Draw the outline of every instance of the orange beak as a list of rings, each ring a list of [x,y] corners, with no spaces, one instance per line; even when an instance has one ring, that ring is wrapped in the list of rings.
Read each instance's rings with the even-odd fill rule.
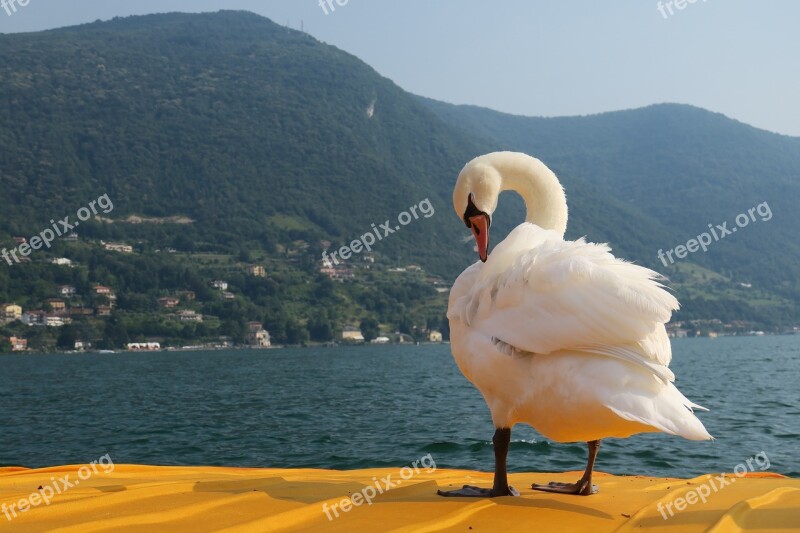
[[[475,216],[469,217],[470,226],[477,245],[479,258],[482,262],[486,261],[488,256],[489,234],[489,227],[488,216],[485,214],[481,214]]]

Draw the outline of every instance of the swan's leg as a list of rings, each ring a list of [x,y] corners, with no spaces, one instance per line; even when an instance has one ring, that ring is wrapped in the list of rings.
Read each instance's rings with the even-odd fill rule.
[[[551,482],[546,485],[533,484],[532,489],[555,493],[581,495],[590,495],[598,492],[598,485],[592,485],[592,473],[596,457],[599,450],[600,444],[599,440],[587,442],[589,448],[588,463],[585,471],[581,479],[575,483],[567,483]]]
[[[511,428],[498,428],[495,432],[493,439],[492,439],[495,457],[495,468],[494,481],[492,489],[482,488],[468,485],[464,485],[462,489],[451,491],[437,491],[437,495],[448,497],[484,497],[509,496],[519,496],[519,493],[512,487],[508,486],[507,473],[507,456],[509,448],[511,433]]]

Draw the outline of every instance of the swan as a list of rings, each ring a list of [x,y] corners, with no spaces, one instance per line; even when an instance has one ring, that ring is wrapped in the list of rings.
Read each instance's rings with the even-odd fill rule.
[[[615,258],[607,245],[564,240],[568,215],[565,193],[555,174],[542,161],[522,153],[495,152],[472,159],[459,174],[452,198],[457,216],[472,230],[480,259],[460,273],[451,290],[447,315],[450,325],[452,354],[463,375],[481,392],[490,410],[495,430],[492,441],[495,455],[494,483],[491,489],[466,485],[460,490],[437,492],[442,496],[490,497],[519,494],[507,481],[507,456],[513,425],[526,422],[547,438],[559,442],[587,442],[589,450],[586,471],[577,483],[532,484],[534,490],[566,494],[587,495],[598,492],[591,475],[602,438],[625,438],[642,432],[662,432],[694,440],[713,440],[692,409],[708,410],[690,401],[673,384],[675,376],[669,368],[671,348],[665,325],[680,304],[660,283],[664,278],[652,270]],[[489,229],[500,191],[514,190],[525,199],[527,218],[489,253]]]

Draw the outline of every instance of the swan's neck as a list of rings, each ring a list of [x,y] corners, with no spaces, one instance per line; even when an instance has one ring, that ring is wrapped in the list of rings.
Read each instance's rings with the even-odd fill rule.
[[[527,208],[526,221],[537,225],[545,229],[551,229],[557,232],[563,237],[566,230],[568,215],[568,211],[565,193],[555,174],[543,163],[537,159],[526,157],[502,161],[497,167],[501,178],[501,190],[515,190],[523,199]]]

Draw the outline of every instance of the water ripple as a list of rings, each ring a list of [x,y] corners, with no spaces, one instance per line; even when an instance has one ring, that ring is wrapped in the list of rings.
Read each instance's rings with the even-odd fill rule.
[[[0,357],[0,409],[4,416],[0,452],[0,465],[42,466],[91,461],[108,452],[116,462],[176,465],[212,465],[333,468],[401,467],[430,452],[439,467],[490,470],[493,466],[491,417],[481,396],[460,374],[446,346],[372,347],[142,354]],[[651,434],[603,441],[596,468],[613,473],[659,476],[694,476],[707,472],[729,471],[762,451],[769,455],[770,471],[797,476],[800,466],[795,444],[800,436],[800,412],[791,397],[800,376],[800,336],[746,338],[682,339],[674,342],[674,364],[678,387],[688,397],[712,410],[699,415],[717,441],[693,442],[667,435]],[[509,458],[510,471],[554,471],[583,469],[587,445],[551,443],[528,426],[513,429]]]

